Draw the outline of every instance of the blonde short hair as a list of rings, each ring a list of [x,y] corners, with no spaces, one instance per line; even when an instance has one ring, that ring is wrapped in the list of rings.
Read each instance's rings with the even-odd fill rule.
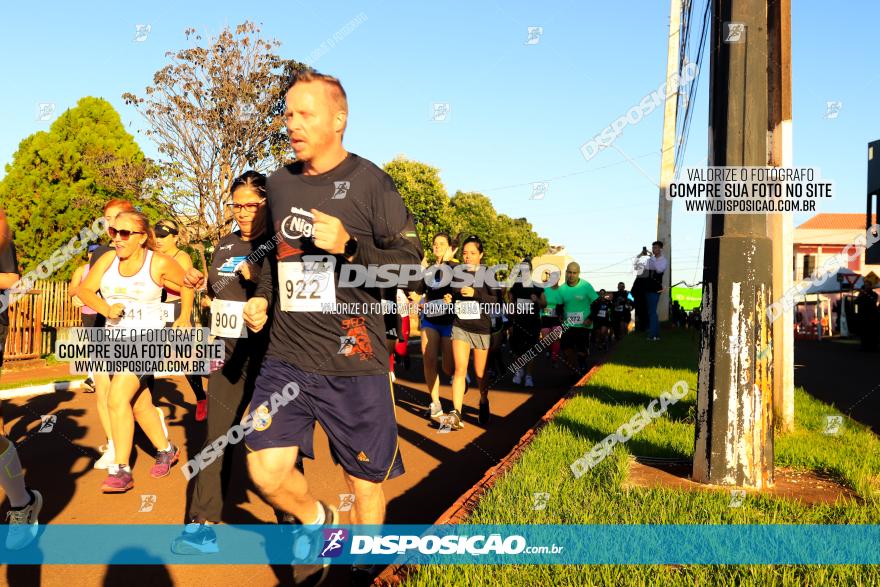
[[[328,91],[330,97],[339,109],[348,114],[348,108],[347,95],[341,83],[338,78],[313,71],[306,71],[297,75],[290,86],[291,88],[298,83],[307,83],[320,82],[324,84]]]

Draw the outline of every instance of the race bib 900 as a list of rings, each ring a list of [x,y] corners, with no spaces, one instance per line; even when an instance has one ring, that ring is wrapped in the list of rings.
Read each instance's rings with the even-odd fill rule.
[[[299,312],[321,312],[323,307],[335,306],[336,302],[334,277],[332,265],[318,261],[308,262],[282,262],[278,263],[281,307],[282,311]]]
[[[226,338],[247,338],[246,327],[243,318],[243,311],[245,302],[240,302],[216,299],[211,302],[211,335]]]

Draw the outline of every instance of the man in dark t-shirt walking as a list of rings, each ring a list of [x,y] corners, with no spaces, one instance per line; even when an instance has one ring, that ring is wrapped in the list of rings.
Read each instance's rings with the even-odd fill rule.
[[[251,330],[260,330],[272,313],[268,350],[256,382],[251,408],[265,411],[254,418],[253,432],[246,437],[249,472],[257,487],[273,506],[296,517],[308,531],[319,537],[321,527],[337,524],[337,510],[311,496],[304,476],[293,467],[298,452],[312,459],[315,421],[326,431],[335,460],[341,465],[354,500],[350,520],[356,524],[382,524],[386,510],[382,482],[404,473],[399,448],[380,291],[377,287],[348,287],[340,285],[341,272],[373,265],[418,265],[423,255],[412,217],[389,176],[374,164],[343,149],[342,142],[348,111],[345,92],[337,79],[312,72],[299,76],[287,93],[285,117],[288,133],[298,161],[275,171],[268,179],[268,222],[279,241],[254,295],[244,307],[244,318]],[[298,394],[272,414],[260,406],[276,405],[270,400],[293,382]]]

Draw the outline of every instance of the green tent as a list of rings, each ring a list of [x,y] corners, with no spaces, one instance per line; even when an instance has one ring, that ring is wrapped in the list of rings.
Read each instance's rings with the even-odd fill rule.
[[[678,301],[679,305],[685,310],[688,311],[701,305],[702,297],[702,288],[700,287],[695,288],[677,287],[672,287],[672,301]]]

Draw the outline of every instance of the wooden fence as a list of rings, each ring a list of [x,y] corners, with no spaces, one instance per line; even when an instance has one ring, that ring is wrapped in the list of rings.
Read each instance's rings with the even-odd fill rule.
[[[53,353],[59,330],[81,326],[80,308],[74,305],[68,294],[69,283],[64,281],[40,280],[35,283],[34,289],[19,298],[9,307],[9,317],[10,321],[4,356],[5,361],[32,359]],[[193,325],[199,324],[199,294],[197,294],[194,306]]]

